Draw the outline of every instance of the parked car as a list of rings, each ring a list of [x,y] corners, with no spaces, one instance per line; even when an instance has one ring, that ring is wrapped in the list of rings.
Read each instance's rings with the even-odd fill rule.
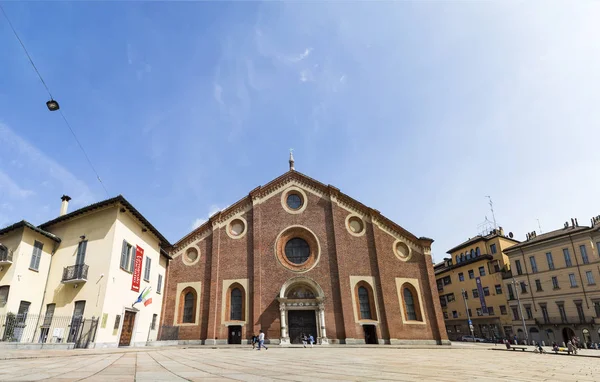
[[[460,340],[464,342],[484,342],[484,339],[476,337],[469,335],[463,335]]]

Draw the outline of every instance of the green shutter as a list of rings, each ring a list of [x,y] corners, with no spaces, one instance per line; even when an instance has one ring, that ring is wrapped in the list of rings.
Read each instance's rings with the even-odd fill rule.
[[[122,251],[120,263],[120,267],[124,269],[127,269],[127,243],[124,239],[122,245]]]
[[[131,252],[130,267],[129,271],[133,272],[134,270],[135,264],[136,250],[135,246],[132,245],[131,248]]]

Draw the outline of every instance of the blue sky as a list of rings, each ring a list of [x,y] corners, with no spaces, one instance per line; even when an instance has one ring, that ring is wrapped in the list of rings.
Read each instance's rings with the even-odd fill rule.
[[[600,186],[599,166],[600,118],[600,4],[596,2],[453,2],[300,2],[296,3],[204,2],[2,2],[5,9],[112,195],[123,194],[171,241],[177,241],[197,223],[286,171],[288,151],[293,146],[298,170],[325,183],[332,184],[416,234],[435,238],[433,255],[438,262],[449,248],[477,234],[477,225],[490,215],[485,194],[493,197],[497,221],[521,240],[540,223],[544,231],[560,228],[565,220],[576,216],[582,224],[600,212],[596,191]],[[38,224],[57,215],[62,193],[72,196],[71,210],[107,197],[58,114],[45,109],[47,95],[3,18],[0,18],[0,226],[22,219]]]

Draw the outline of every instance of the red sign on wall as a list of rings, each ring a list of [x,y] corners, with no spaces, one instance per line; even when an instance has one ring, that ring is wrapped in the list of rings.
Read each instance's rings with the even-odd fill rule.
[[[138,293],[140,289],[141,275],[143,259],[143,255],[144,251],[142,247],[136,246],[135,257],[134,267],[132,281],[132,290]]]

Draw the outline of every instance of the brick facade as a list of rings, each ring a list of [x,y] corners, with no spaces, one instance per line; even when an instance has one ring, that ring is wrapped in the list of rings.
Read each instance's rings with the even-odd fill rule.
[[[266,185],[251,191],[249,195],[227,209],[211,217],[209,221],[176,243],[171,254],[174,259],[170,262],[161,327],[179,326],[179,339],[200,340],[207,344],[227,343],[229,336],[228,325],[242,325],[242,342],[262,329],[271,343],[286,343],[295,323],[290,323],[287,314],[294,309],[315,310],[317,333],[311,333],[323,343],[362,343],[366,340],[363,325],[375,324],[377,343],[445,343],[447,339],[437,295],[430,253],[431,240],[414,236],[380,214],[343,194],[335,187],[325,185],[295,171],[290,171]],[[178,324],[176,308],[178,284],[201,282],[199,322]],[[316,238],[310,245],[313,258],[297,269],[286,266],[281,259],[286,242],[297,229]],[[243,291],[245,313],[243,322],[229,322],[228,317],[229,303],[222,287],[227,280],[247,280],[248,290]],[[413,280],[421,294],[413,298],[421,302],[422,322],[414,322],[402,316],[402,291],[398,290],[396,278]],[[371,309],[376,309],[375,320],[361,319],[354,288],[361,277],[372,281]],[[287,294],[295,284],[283,291],[282,286],[292,278],[315,292],[314,298],[290,300]],[[303,206],[300,212],[291,212],[285,205],[285,196],[291,187],[301,191]],[[350,213],[362,218],[364,234],[352,235],[346,219]],[[244,231],[236,237],[231,232],[229,222],[239,218],[245,222]],[[404,261],[393,248],[399,242],[405,243],[412,253]],[[200,259],[193,264],[184,260],[187,252],[192,247],[197,249]],[[282,317],[286,322],[286,331],[282,333]]]

